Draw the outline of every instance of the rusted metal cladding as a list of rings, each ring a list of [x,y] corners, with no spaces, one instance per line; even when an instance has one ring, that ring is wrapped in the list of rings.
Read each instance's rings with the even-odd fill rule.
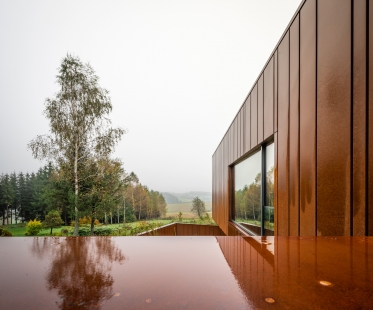
[[[263,74],[259,77],[258,84],[258,139],[257,143],[259,144],[263,141],[264,131],[264,121],[263,123],[264,117],[263,118],[264,108],[264,81]]]
[[[233,128],[232,137],[232,141],[233,155],[232,162],[237,160],[238,156],[238,117],[237,115],[233,123],[232,130]]]
[[[244,131],[242,121],[243,107],[242,107],[238,114],[237,119],[237,129],[238,141],[237,145],[238,149],[237,158],[239,158],[242,156],[243,142],[243,133]]]
[[[258,78],[216,152],[213,158],[214,179],[213,184],[214,215],[223,231],[228,235],[228,225],[233,204],[233,176],[230,171],[234,163],[243,158],[264,141],[273,138],[275,155],[274,186],[274,225],[275,235],[309,236],[322,235],[373,235],[373,58],[373,2],[365,0],[307,0],[302,3]],[[233,235],[232,226],[229,233]]]
[[[278,163],[277,189],[278,201],[277,211],[278,221],[278,234],[286,236],[289,234],[289,177],[288,173],[289,169],[289,32],[287,32],[279,46],[278,51],[278,155],[277,159]]]
[[[244,104],[245,109],[244,120],[244,128],[245,132],[244,137],[244,154],[248,152],[251,148],[250,142],[251,138],[251,130],[250,126],[251,124],[250,117],[251,113],[250,108],[250,96],[248,96]]]
[[[277,189],[278,181],[278,134],[276,131],[274,134],[274,206],[275,210],[274,219],[274,233],[277,237],[278,233],[278,225],[279,227],[278,218],[278,211],[277,213],[278,205],[278,187]]]
[[[317,235],[350,235],[351,192],[351,57],[351,0],[329,0],[318,2],[318,6],[317,75]]]
[[[229,204],[229,164],[228,159],[226,155],[228,154],[229,150],[229,141],[225,141],[224,146],[223,158],[222,165],[222,187],[224,192],[222,194],[222,211],[221,211],[224,222],[222,226],[220,226],[226,235],[228,232],[229,210],[230,205]]]
[[[368,107],[368,157],[368,165],[367,169],[368,173],[368,199],[367,214],[368,216],[367,221],[368,225],[367,229],[368,231],[368,235],[373,236],[373,4],[371,1],[367,1],[369,6],[367,9],[369,13],[368,15],[369,47],[369,66],[368,64],[369,74],[368,79],[369,83],[368,94],[369,98]]]
[[[366,190],[367,176],[366,171],[367,167],[366,162],[367,158],[366,135],[367,126],[366,117],[367,113],[366,104],[366,97],[367,90],[366,83],[367,53],[366,55],[367,43],[367,17],[366,12],[367,0],[355,0],[353,4],[353,70],[353,152],[352,156],[353,164],[353,174],[352,178],[353,198],[352,204],[353,208],[353,229],[352,234],[355,236],[363,236],[366,232],[365,210],[366,204]]]
[[[300,224],[300,236],[313,236],[316,232],[316,0],[307,0],[300,11],[300,104],[299,113],[300,137],[299,141],[300,153],[299,158],[300,168]]]
[[[251,149],[255,147],[258,143],[258,94],[257,90],[258,88],[256,84],[250,95],[251,99],[251,115],[250,121],[251,119]]]
[[[263,123],[264,133],[263,131],[264,136],[263,139],[265,140],[273,135],[274,131],[273,130],[274,125],[273,123],[274,119],[273,114],[274,116],[274,61],[273,57],[272,57],[264,71],[264,112],[263,119],[264,125]]]
[[[299,236],[299,13],[290,28],[290,97],[289,120],[289,230],[289,234],[292,236]]]
[[[273,58],[274,64],[274,113],[273,117],[274,127],[274,132],[277,132],[278,128],[278,112],[277,114],[278,108],[278,53],[277,48],[276,51],[275,50]]]

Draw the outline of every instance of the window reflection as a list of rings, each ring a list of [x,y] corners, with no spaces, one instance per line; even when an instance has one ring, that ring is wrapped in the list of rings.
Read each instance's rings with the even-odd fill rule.
[[[274,227],[274,143],[266,146],[266,165],[265,163],[266,170],[266,196],[265,194],[266,199],[264,208],[263,212],[264,216],[264,228],[271,231],[265,231],[265,235],[273,235]]]
[[[274,144],[272,143],[266,146],[263,146],[262,151],[257,152],[238,164],[234,168],[234,220],[257,235],[262,235],[262,222],[264,226],[264,235],[274,235]],[[265,186],[262,186],[262,168],[265,175]],[[262,166],[262,152],[265,152],[265,162]],[[265,201],[263,203],[260,197],[264,197]]]
[[[251,230],[256,234],[260,234],[261,218],[261,152],[257,152],[234,167],[235,185],[235,221],[242,224]]]

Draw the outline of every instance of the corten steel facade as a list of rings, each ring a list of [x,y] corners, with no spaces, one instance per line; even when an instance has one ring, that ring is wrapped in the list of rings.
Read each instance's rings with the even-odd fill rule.
[[[274,141],[274,193],[274,234],[284,236],[341,235],[350,236],[373,235],[373,2],[368,0],[307,0],[302,2],[279,42],[212,157],[213,177],[213,218],[226,235],[241,234],[232,221],[232,167],[268,141]]]

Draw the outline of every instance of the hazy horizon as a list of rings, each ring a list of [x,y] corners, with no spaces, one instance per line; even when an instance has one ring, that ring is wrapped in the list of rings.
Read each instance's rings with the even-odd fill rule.
[[[97,1],[74,1],[54,2],[44,1],[4,1],[0,3],[0,38],[2,46],[0,53],[0,102],[1,106],[0,123],[0,173],[23,172],[35,172],[43,164],[33,158],[31,152],[27,150],[27,144],[38,135],[47,134],[49,129],[47,119],[42,115],[45,99],[53,97],[58,90],[55,78],[62,59],[68,53],[78,56],[84,63],[89,62],[100,78],[99,84],[110,92],[114,111],[109,115],[114,125],[128,129],[128,133],[124,135],[113,156],[122,159],[126,172],[134,171],[142,184],[160,192],[179,193],[194,191],[211,192],[212,168],[211,157],[296,10],[302,0],[232,1],[214,1],[210,0],[190,1],[166,0],[155,1],[141,0],[101,2]]]

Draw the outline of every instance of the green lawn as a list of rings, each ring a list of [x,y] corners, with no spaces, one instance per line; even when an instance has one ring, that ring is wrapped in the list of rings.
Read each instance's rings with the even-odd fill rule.
[[[123,224],[116,224],[102,225],[96,226],[97,229],[103,231],[101,230],[109,229],[110,234],[116,236],[125,236],[136,235],[142,232],[154,229],[161,226],[175,222],[178,220],[174,218],[172,219],[158,219],[146,221],[139,221],[131,223],[127,223],[123,228]],[[15,224],[11,225],[5,225],[0,227],[7,230],[12,233],[13,236],[18,237],[25,237],[26,228],[26,224]],[[209,220],[205,218],[202,220],[198,218],[191,218],[187,219],[183,218],[182,221],[183,223],[204,224],[216,225],[214,221],[210,218]],[[61,226],[63,227],[53,229],[53,235],[58,235],[61,233],[61,229],[68,229],[71,235],[73,231],[73,226]],[[50,236],[50,229],[42,229],[37,236]],[[90,227],[89,225],[80,227],[85,231],[89,231]]]
[[[7,230],[12,233],[13,236],[25,236],[26,228],[26,224],[15,224],[11,225],[7,225],[1,226],[0,227]],[[38,235],[39,236],[49,236],[50,230],[51,229],[42,229]],[[53,233],[60,233],[61,229],[65,228],[67,229],[71,226],[63,226],[59,228],[53,228]]]
[[[139,226],[143,227],[145,229],[149,226],[155,226],[155,223],[157,223],[157,226],[162,226],[168,224],[172,222],[172,220],[160,219],[161,220],[156,220],[142,221],[130,223],[126,223],[126,227],[128,231],[126,235],[130,235],[130,229],[133,229]],[[26,223],[22,224],[17,224],[0,226],[0,228],[7,229],[5,230],[9,231],[13,236],[20,237],[18,236],[25,237],[26,227]],[[73,226],[63,226],[58,228],[53,228],[53,235],[61,233],[61,229],[67,229],[73,231]],[[100,225],[101,228],[109,227],[113,229],[122,229],[124,224],[110,224],[108,225]],[[50,229],[42,229],[37,236],[50,236]],[[144,224],[145,221],[148,224]]]

